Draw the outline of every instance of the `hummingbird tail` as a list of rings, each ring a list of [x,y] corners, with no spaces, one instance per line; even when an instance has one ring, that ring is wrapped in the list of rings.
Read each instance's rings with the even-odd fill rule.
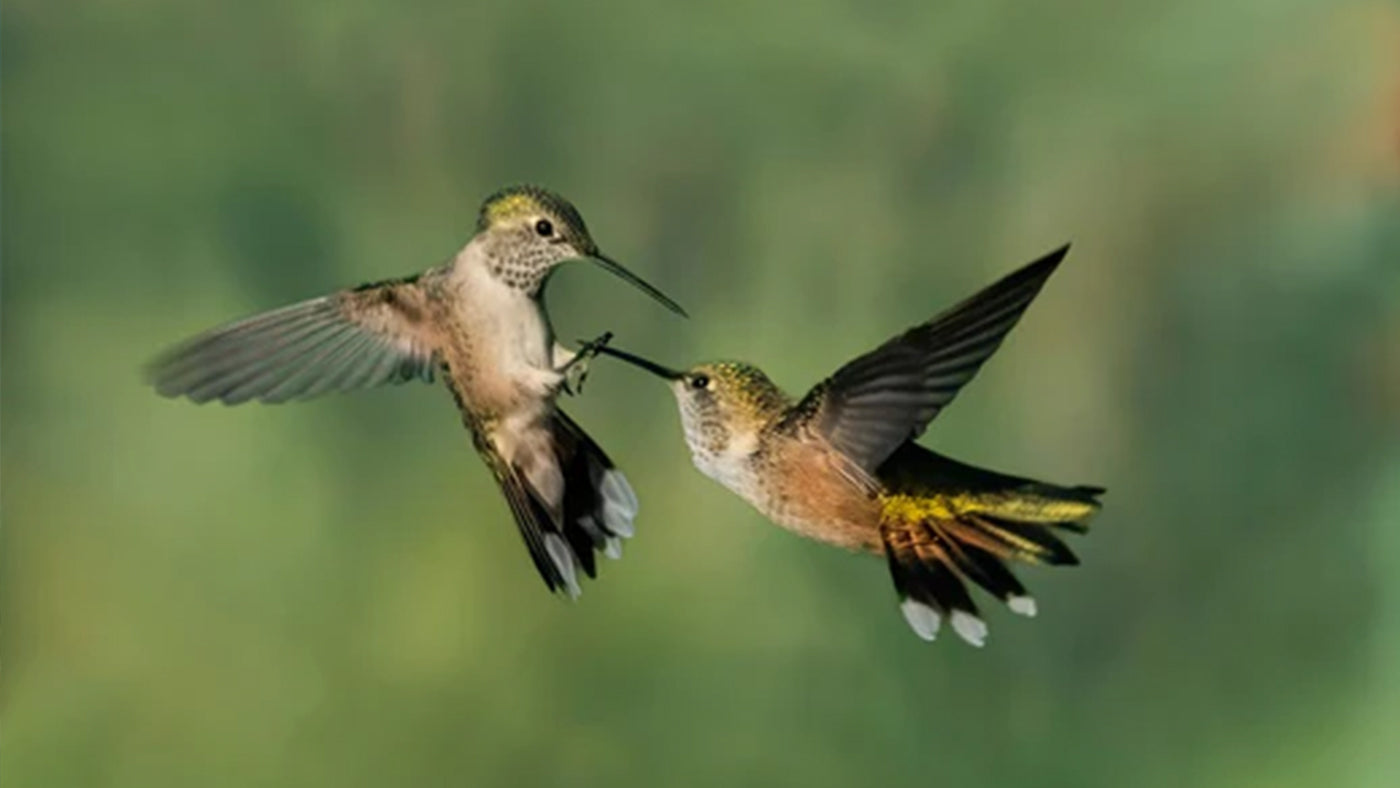
[[[631,537],[638,502],[624,475],[616,469],[602,449],[565,414],[555,409],[549,423],[549,451],[529,455],[525,465],[509,463],[495,451],[483,451],[500,484],[538,572],[551,591],[562,591],[575,598],[580,592],[579,571],[591,578],[596,577],[595,550],[613,559],[621,557],[621,540]]]
[[[638,510],[638,501],[627,479],[615,466],[603,450],[565,413],[555,410],[551,426],[556,437],[557,451],[565,482],[563,508],[564,535],[589,577],[595,577],[593,550],[613,559],[621,558],[622,541],[634,535],[633,521]]]
[[[1065,487],[1009,476],[969,466],[916,447],[923,456],[913,463],[904,463],[902,478],[883,496],[881,533],[888,562],[906,620],[919,636],[931,640],[945,617],[962,638],[980,647],[988,631],[964,583],[969,580],[1003,601],[1015,613],[1034,617],[1036,602],[1005,564],[1012,560],[1053,565],[1075,565],[1079,560],[1054,531],[1085,532],[1089,520],[1099,510],[1102,488],[1086,486]]]

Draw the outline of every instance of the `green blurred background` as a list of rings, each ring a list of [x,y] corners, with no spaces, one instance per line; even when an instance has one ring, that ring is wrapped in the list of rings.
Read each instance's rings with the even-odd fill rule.
[[[754,3],[353,1],[6,0],[3,13],[3,781],[6,786],[731,785],[1396,786],[1400,766],[1400,8],[1383,0],[1012,3],[977,1]],[[1009,342],[924,441],[968,461],[1057,481],[1107,485],[1106,507],[1073,570],[1025,570],[1043,612],[1032,622],[991,607],[988,647],[916,640],[899,616],[885,566],[786,535],[690,467],[668,394],[634,371],[601,361],[571,411],[627,470],[643,501],[638,536],[575,605],[545,594],[498,495],[441,388],[403,387],[291,406],[226,408],[159,399],[140,384],[139,366],[164,345],[229,318],[440,262],[468,238],[481,196],[518,180],[545,183],[577,201],[603,247],[686,304],[694,319],[682,322],[593,267],[571,266],[553,279],[549,303],[565,339],[614,329],[619,345],[677,364],[707,357],[750,357],[796,392],[859,352],[1068,239],[1075,250]]]

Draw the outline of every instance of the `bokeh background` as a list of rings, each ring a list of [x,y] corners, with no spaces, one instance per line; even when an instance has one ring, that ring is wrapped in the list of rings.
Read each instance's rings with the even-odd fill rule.
[[[0,34],[3,81],[3,781],[6,786],[734,785],[1395,786],[1400,778],[1400,8],[1382,0],[1012,3],[969,1],[660,4],[652,2],[6,0]],[[575,605],[547,596],[443,389],[409,386],[291,406],[199,407],[153,396],[138,368],[162,346],[225,319],[441,262],[468,238],[481,196],[518,180],[546,183],[578,202],[603,247],[686,304],[694,319],[682,322],[594,268],[574,265],[553,279],[548,300],[565,338],[615,330],[618,344],[678,365],[703,357],[749,357],[797,392],[850,357],[1068,239],[1075,249],[1017,331],[924,441],[971,462],[1057,481],[1107,485],[1106,507],[1073,570],[1026,570],[1043,612],[1030,622],[988,605],[993,637],[980,652],[947,637],[929,646],[906,630],[884,566],[784,534],[690,467],[668,394],[633,370],[600,362],[583,397],[564,403],[626,469],[644,501],[638,536]]]

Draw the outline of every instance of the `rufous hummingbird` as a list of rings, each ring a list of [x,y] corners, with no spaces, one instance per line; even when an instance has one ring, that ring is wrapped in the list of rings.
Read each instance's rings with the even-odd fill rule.
[[[1005,602],[1016,613],[1033,617],[1037,604],[1004,563],[1012,559],[1049,564],[1076,564],[1077,559],[1055,531],[1083,532],[1104,490],[1093,486],[1060,486],[982,469],[942,456],[913,442],[1000,345],[1068,251],[1068,245],[1020,269],[955,306],[844,365],[797,401],[789,397],[757,367],[741,362],[703,363],[685,370],[672,369],[609,346],[598,351],[627,361],[667,380],[678,404],[685,436],[695,467],[744,499],[770,520],[803,536],[853,550],[881,554],[886,558],[906,621],[921,638],[933,640],[943,619],[967,642],[982,646],[988,631],[966,586],[968,580]]]

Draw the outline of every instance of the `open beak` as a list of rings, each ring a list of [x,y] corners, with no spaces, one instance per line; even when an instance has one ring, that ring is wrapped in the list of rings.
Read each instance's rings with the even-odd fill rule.
[[[669,381],[679,380],[684,376],[683,372],[669,368],[627,352],[615,349],[609,346],[601,346],[596,349],[599,353],[617,358]]]
[[[603,254],[595,251],[587,258],[613,274],[635,286],[672,311],[683,317],[689,317],[682,307],[648,283],[625,268],[619,263]]]

